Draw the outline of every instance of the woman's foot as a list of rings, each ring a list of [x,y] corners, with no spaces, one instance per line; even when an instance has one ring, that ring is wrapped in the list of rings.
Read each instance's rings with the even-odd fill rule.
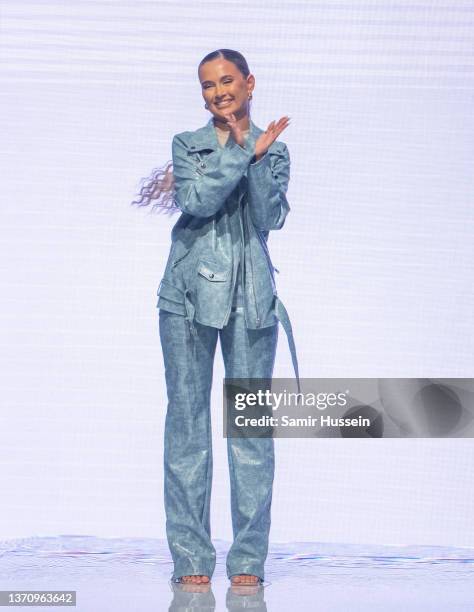
[[[211,581],[210,580],[209,576],[205,575],[185,575],[187,576],[182,576],[180,579],[181,583],[186,584],[207,584]]]
[[[260,577],[253,575],[242,574],[240,575],[235,575],[231,577],[231,584],[236,586],[245,585],[256,585],[260,583]]]

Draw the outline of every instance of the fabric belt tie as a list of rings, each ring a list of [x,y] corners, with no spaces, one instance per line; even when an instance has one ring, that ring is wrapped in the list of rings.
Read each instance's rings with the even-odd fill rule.
[[[186,289],[185,294],[185,299],[186,319],[188,322],[191,337],[193,348],[193,355],[196,356],[196,352],[197,332],[194,322],[195,309],[193,304],[189,298],[191,291]]]
[[[275,296],[275,314],[277,318],[281,323],[286,333],[290,350],[297,383],[298,393],[302,393],[301,392],[298,363],[297,359],[296,350],[291,323],[287,311],[283,303],[278,296]]]

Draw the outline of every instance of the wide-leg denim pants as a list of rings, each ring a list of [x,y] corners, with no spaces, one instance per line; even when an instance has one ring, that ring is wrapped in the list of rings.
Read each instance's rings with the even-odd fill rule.
[[[173,581],[185,575],[213,575],[216,562],[216,551],[211,541],[210,506],[213,462],[210,401],[216,344],[219,335],[227,378],[272,378],[278,337],[278,324],[257,330],[246,329],[243,310],[233,308],[228,324],[221,330],[194,322],[195,333],[191,334],[189,322],[184,316],[159,309],[159,329],[164,361],[168,401],[165,425],[164,454],[164,493],[167,539],[174,564]],[[264,564],[267,556],[271,516],[272,489],[274,477],[274,440],[270,438],[229,438],[227,448],[231,495],[231,510],[234,541],[227,555],[226,569],[228,577],[238,574],[252,574],[264,579]]]

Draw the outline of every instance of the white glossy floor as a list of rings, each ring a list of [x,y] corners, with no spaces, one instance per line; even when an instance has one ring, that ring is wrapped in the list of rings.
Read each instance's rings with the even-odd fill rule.
[[[474,550],[442,547],[384,547],[313,543],[292,543],[271,546],[266,566],[266,585],[262,587],[231,587],[225,575],[225,556],[229,543],[215,541],[218,557],[217,567],[210,587],[171,584],[170,579],[172,568],[166,542],[161,540],[141,539],[102,539],[84,536],[62,536],[55,538],[32,538],[0,542],[0,590],[76,590],[76,610],[91,612],[153,611],[202,612],[245,610],[276,612],[285,611],[399,611],[472,610],[474,597]],[[42,610],[59,609],[41,606]]]

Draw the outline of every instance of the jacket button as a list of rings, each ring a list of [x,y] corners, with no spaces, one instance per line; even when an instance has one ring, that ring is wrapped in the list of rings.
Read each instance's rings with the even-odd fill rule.
[[[213,278],[214,277],[214,273],[210,273],[209,276],[209,278]]]
[[[257,326],[260,326],[260,318],[257,318],[256,321]]]
[[[205,168],[206,166],[207,165],[203,162],[200,164],[202,168]]]

